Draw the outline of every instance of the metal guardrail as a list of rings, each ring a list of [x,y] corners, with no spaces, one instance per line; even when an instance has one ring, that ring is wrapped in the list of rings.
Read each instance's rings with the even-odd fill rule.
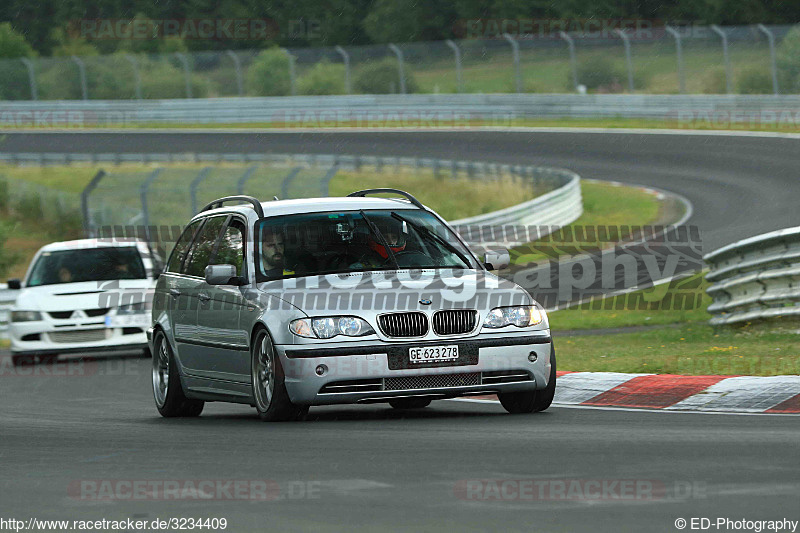
[[[6,283],[0,283],[0,338],[8,338],[6,333],[9,320],[9,310],[15,301],[18,291],[10,290],[7,287]]]
[[[215,124],[254,123],[282,127],[320,127],[343,126],[362,127],[393,126],[404,128],[467,127],[479,120],[489,125],[508,126],[516,119],[553,118],[605,118],[609,117],[642,118],[672,121],[679,127],[706,124],[713,127],[728,123],[782,124],[790,119],[796,125],[799,120],[796,116],[800,103],[800,95],[679,95],[611,94],[589,95],[565,94],[415,94],[411,95],[373,95],[274,97],[250,97],[125,101],[0,101],[0,127],[12,128],[21,127],[39,128],[58,127],[72,128],[159,124]]]
[[[733,243],[708,254],[704,258],[712,270],[705,278],[713,284],[706,290],[713,300],[707,311],[713,316],[709,322],[713,325],[731,324],[762,319],[773,319],[792,316],[800,316],[800,226],[763,234]]]

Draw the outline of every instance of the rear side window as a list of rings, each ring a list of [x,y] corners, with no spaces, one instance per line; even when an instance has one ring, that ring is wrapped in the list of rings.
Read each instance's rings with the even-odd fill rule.
[[[188,259],[185,261],[182,273],[192,276],[205,277],[205,267],[209,265],[216,244],[227,217],[226,215],[209,218],[191,247]]]
[[[186,227],[183,233],[178,240],[172,252],[168,261],[167,268],[168,272],[176,273],[180,272],[183,261],[187,254],[190,245],[195,235],[200,228],[203,221],[202,219],[192,223]]]

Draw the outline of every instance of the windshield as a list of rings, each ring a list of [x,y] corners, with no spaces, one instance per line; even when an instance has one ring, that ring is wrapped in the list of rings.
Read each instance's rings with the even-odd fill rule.
[[[257,228],[257,258],[259,279],[265,280],[289,277],[371,270],[390,270],[399,268],[460,269],[477,268],[471,255],[451,230],[429,212],[420,210],[371,210],[365,211],[330,212],[270,217],[259,222]]]
[[[38,258],[32,269],[27,283],[28,287],[35,286],[90,281],[97,281],[127,279],[146,279],[146,272],[137,248],[133,247],[107,247],[100,248],[43,252]]]

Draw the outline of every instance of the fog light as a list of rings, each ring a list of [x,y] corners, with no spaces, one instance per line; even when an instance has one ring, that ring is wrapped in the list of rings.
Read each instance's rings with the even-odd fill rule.
[[[536,362],[538,358],[538,356],[535,351],[534,353],[533,351],[529,353],[528,360],[532,363]]]
[[[315,370],[316,375],[318,376],[322,376],[326,373],[328,369],[325,365],[318,365]]]

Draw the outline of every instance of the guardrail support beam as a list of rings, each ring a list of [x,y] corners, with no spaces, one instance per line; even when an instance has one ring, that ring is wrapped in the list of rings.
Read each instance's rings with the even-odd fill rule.
[[[623,41],[626,57],[626,62],[629,92],[632,93],[634,92],[634,84],[633,69],[631,49],[629,39],[625,32],[619,29],[615,29],[615,33],[620,36]]]
[[[347,51],[341,46],[337,45],[335,48],[336,52],[342,57],[345,69],[345,76],[344,80],[345,88],[345,94],[352,94],[351,81],[350,57]]]
[[[124,58],[131,64],[134,76],[135,89],[135,93],[136,99],[141,100],[142,98],[141,79],[137,61],[136,57],[131,54],[125,54]]]
[[[461,52],[457,44],[452,40],[449,39],[445,41],[448,47],[449,47],[453,50],[455,62],[456,72],[457,88],[457,92],[459,93],[463,92],[462,65],[461,56]]]
[[[82,96],[82,100],[88,100],[88,90],[86,74],[85,64],[82,59],[77,56],[73,55],[71,57],[72,61],[76,63],[79,73]]]
[[[732,80],[728,49],[728,43],[727,34],[717,25],[711,25],[710,28],[721,38],[723,50],[723,56],[725,67],[726,89],[726,94],[733,94],[732,85]]]
[[[522,80],[520,63],[519,44],[510,34],[504,32],[503,37],[511,44],[515,75],[515,84],[517,93],[522,93]]]
[[[242,71],[241,62],[239,58],[233,50],[227,50],[226,53],[231,59],[234,64],[236,74],[237,90],[239,96],[244,96],[244,92],[243,75]]]
[[[396,55],[398,67],[398,73],[400,94],[406,94],[406,83],[404,71],[404,59],[402,51],[399,47],[394,44],[390,43],[388,46],[391,51]]]
[[[574,41],[565,31],[559,31],[560,38],[567,42],[570,58],[570,62],[571,74],[575,91],[578,92],[578,87],[579,83],[578,79],[577,66],[576,53],[575,48]]]
[[[675,40],[677,62],[677,66],[679,82],[679,91],[681,95],[686,93],[685,75],[682,50],[682,41],[680,33],[670,26],[668,24],[665,29]]]
[[[33,100],[38,100],[38,90],[36,82],[34,64],[30,59],[26,58],[21,58],[21,60],[26,67],[28,74],[30,90],[31,98]]]

